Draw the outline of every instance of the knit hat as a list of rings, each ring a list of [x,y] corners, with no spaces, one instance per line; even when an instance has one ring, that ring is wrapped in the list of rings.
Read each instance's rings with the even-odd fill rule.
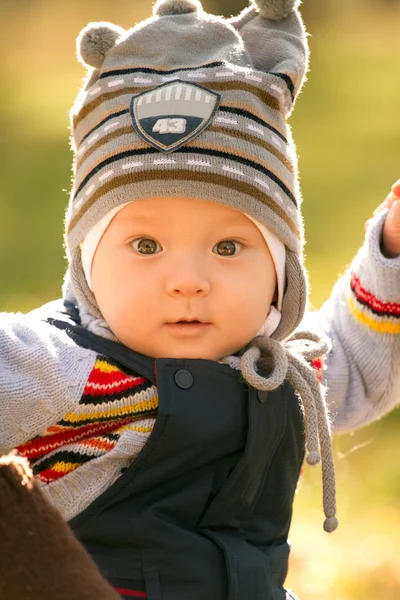
[[[212,201],[244,212],[277,236],[286,246],[286,279],[282,302],[282,318],[272,337],[279,340],[287,338],[301,322],[306,305],[307,285],[302,256],[303,234],[295,147],[286,120],[303,83],[308,61],[306,34],[294,0],[256,0],[237,17],[229,20],[205,13],[197,0],[160,0],[154,5],[153,16],[127,31],[109,23],[91,23],[77,36],[78,57],[89,69],[87,80],[71,112],[72,146],[75,154],[73,187],[66,219],[66,246],[73,292],[79,307],[99,319],[101,315],[83,272],[80,246],[91,228],[114,208],[136,199],[166,196],[178,196]]]
[[[255,0],[236,17],[227,20],[204,12],[199,0],[157,0],[152,17],[127,30],[109,23],[91,23],[79,34],[77,42],[78,58],[88,69],[87,79],[71,111],[72,147],[75,155],[73,188],[67,213],[65,241],[69,266],[63,296],[76,302],[84,325],[106,336],[112,334],[103,319],[83,272],[81,245],[89,231],[114,208],[139,199],[159,197],[185,197],[214,202],[241,211],[273,233],[285,246],[285,280],[280,323],[271,336],[257,335],[243,351],[239,359],[242,375],[249,384],[260,390],[273,390],[287,380],[299,393],[304,410],[307,462],[315,464],[322,458],[325,531],[337,528],[334,473],[328,416],[321,388],[310,365],[311,360],[327,352],[330,346],[321,334],[297,329],[304,316],[307,299],[307,278],[303,263],[303,231],[296,151],[287,120],[303,84],[308,67],[308,50],[306,33],[298,10],[299,0]]]

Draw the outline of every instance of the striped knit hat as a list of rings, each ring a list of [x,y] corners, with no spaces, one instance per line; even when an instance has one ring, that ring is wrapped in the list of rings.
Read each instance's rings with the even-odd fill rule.
[[[256,0],[237,17],[227,20],[204,12],[198,0],[158,0],[153,9],[153,16],[127,31],[110,23],[90,23],[80,34],[77,41],[78,57],[89,69],[87,80],[71,111],[72,146],[74,151],[74,183],[66,219],[66,244],[72,290],[81,309],[100,319],[101,315],[83,272],[80,247],[87,234],[100,219],[115,207],[137,199],[165,196],[177,196],[214,201],[245,213],[272,231],[286,246],[286,284],[283,298],[281,322],[272,337],[279,340],[287,338],[302,320],[307,298],[307,282],[302,259],[303,234],[295,147],[286,120],[303,83],[308,64],[308,53],[305,30],[296,7],[300,0]]]

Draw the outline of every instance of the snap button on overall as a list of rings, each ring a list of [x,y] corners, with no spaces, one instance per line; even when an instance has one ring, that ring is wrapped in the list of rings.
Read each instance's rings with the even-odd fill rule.
[[[258,396],[258,400],[262,403],[264,403],[266,401],[268,394],[268,392],[266,391],[258,390],[257,394]]]
[[[176,385],[181,388],[184,389],[188,389],[192,387],[193,383],[194,380],[192,375],[189,371],[182,369],[176,372],[174,377]]]

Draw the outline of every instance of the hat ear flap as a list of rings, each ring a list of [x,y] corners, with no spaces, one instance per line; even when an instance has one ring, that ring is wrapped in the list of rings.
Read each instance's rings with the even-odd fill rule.
[[[111,23],[103,22],[94,22],[87,25],[79,34],[77,40],[77,54],[78,60],[88,67],[92,67],[96,69],[100,69],[108,52],[126,32],[124,29]]]
[[[254,2],[236,17],[231,18],[229,22],[237,29],[243,40],[246,49],[253,62],[253,67],[268,74],[273,74],[285,83],[286,92],[283,110],[286,116],[290,113],[296,98],[300,91],[308,69],[308,60],[309,54],[307,36],[300,14],[294,7],[299,3],[292,0],[288,1],[254,0]],[[289,6],[293,7],[288,15],[278,20],[273,19],[271,15],[280,16],[286,12]],[[259,5],[263,11],[258,10]],[[270,15],[269,19],[264,15]]]

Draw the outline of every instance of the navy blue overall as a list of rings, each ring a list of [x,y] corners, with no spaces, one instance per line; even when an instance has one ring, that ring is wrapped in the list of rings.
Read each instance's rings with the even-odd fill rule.
[[[70,525],[106,577],[124,598],[141,597],[151,600],[284,600],[289,597],[283,587],[287,571],[289,548],[287,540],[292,514],[292,503],[304,455],[304,430],[302,413],[297,396],[286,383],[271,393],[259,392],[244,381],[240,372],[213,361],[196,359],[152,359],[96,336],[79,326],[69,325],[66,331],[77,343],[117,360],[122,367],[147,378],[158,386],[159,400],[158,416],[149,439],[135,461],[121,475],[114,484],[85,510],[70,521]]]

